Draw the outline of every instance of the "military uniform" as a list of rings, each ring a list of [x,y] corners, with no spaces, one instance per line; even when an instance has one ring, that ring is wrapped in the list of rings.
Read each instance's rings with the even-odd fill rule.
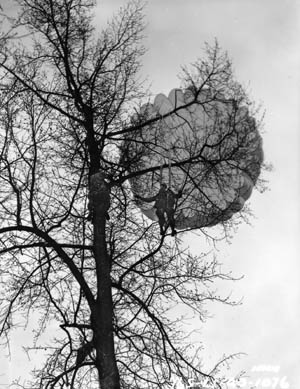
[[[164,229],[167,224],[167,220],[171,228],[173,237],[176,234],[174,214],[175,212],[176,199],[182,196],[180,191],[177,195],[169,188],[167,188],[166,184],[162,184],[160,189],[157,195],[148,198],[144,198],[140,196],[135,196],[138,198],[146,202],[150,202],[155,201],[154,207],[156,210],[156,214],[159,220],[160,229],[160,233],[164,235]],[[165,215],[168,217],[166,222]]]
[[[105,182],[105,175],[102,171],[92,175],[90,179],[90,183],[89,194],[88,196],[89,200],[88,206],[89,212],[88,220],[92,220],[94,216],[94,213],[96,206],[100,214],[104,214],[107,219],[109,219],[108,210],[110,206],[110,189],[109,185]]]

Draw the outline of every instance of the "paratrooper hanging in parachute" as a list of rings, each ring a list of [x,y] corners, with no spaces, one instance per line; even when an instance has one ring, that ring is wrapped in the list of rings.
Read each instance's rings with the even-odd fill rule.
[[[176,194],[164,183],[162,183],[159,192],[154,196],[146,198],[140,196],[136,194],[135,196],[136,198],[145,202],[151,202],[155,201],[154,207],[156,210],[156,215],[157,215],[160,228],[160,234],[163,235],[165,234],[169,226],[171,227],[171,235],[174,236],[178,233],[175,228],[175,221],[174,216],[176,208],[176,200],[182,196],[182,192],[180,191]]]

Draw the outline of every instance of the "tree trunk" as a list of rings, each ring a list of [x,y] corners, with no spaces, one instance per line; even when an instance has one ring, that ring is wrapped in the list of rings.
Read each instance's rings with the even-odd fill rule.
[[[106,214],[107,210],[101,203],[94,208],[93,224],[94,226],[94,253],[96,264],[98,290],[96,303],[91,312],[91,322],[94,333],[94,342],[96,353],[96,363],[99,374],[100,386],[101,389],[120,389],[119,376],[115,355],[113,331],[113,310],[110,271],[111,269],[110,258],[107,251],[107,245],[105,236]]]
[[[119,374],[115,356],[113,326],[113,310],[111,284],[111,280],[110,276],[111,268],[110,258],[107,251],[106,232],[106,220],[107,214],[110,204],[110,190],[104,181],[103,177],[97,177],[100,166],[100,158],[98,145],[94,137],[93,122],[93,115],[92,111],[89,107],[85,107],[85,113],[86,121],[85,126],[87,133],[87,142],[91,161],[89,181],[89,204],[94,231],[94,255],[96,267],[97,285],[97,296],[95,305],[91,307],[91,323],[93,331],[93,341],[96,353],[96,366],[98,371],[100,384],[100,389],[120,389]]]

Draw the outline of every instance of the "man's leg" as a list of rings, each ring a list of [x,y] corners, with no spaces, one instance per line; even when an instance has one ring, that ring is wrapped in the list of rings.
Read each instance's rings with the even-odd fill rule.
[[[165,231],[164,230],[165,224],[166,222],[164,214],[164,210],[159,208],[157,209],[156,210],[156,215],[158,216],[160,229],[160,234],[163,235]]]
[[[175,210],[173,209],[168,209],[167,211],[168,223],[171,228],[172,234],[172,236],[174,236],[178,233],[177,232],[175,228],[175,221],[174,216]]]

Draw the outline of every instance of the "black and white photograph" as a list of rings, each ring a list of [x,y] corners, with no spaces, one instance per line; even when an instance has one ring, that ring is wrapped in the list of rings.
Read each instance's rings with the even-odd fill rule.
[[[300,242],[300,45],[300,0],[0,0],[0,389],[299,389],[300,381]]]

